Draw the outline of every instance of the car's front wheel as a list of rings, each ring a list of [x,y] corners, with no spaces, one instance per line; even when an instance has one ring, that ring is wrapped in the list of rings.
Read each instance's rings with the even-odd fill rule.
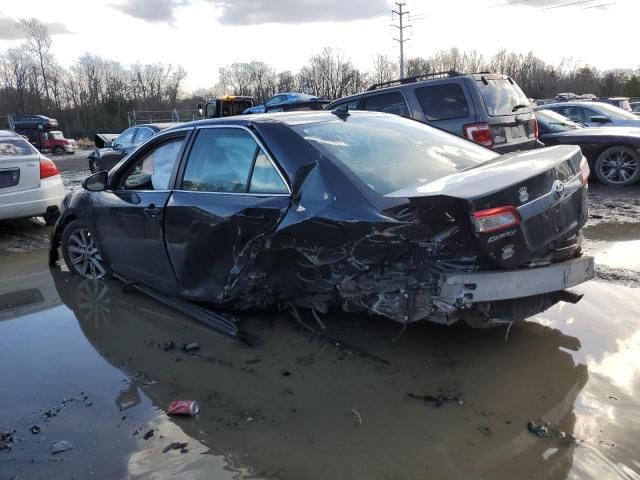
[[[99,253],[94,237],[87,225],[80,220],[73,220],[64,229],[61,241],[61,246],[64,259],[71,273],[90,279],[96,279],[104,277],[108,274],[108,268]]]
[[[628,147],[622,146],[613,146],[602,152],[598,157],[595,163],[595,172],[598,179],[604,184],[609,185],[627,186],[632,184],[640,179],[640,155],[634,150]]]
[[[62,155],[65,153],[65,149],[64,148],[60,146],[56,146],[53,150],[53,154],[56,155]]]

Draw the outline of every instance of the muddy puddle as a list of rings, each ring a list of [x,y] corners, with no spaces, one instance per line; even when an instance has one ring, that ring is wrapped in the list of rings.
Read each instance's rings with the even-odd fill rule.
[[[242,327],[252,337],[252,347],[229,340],[141,295],[122,292],[122,283],[81,281],[62,271],[46,269],[46,251],[3,258],[0,285],[0,378],[4,379],[0,432],[14,430],[12,448],[0,452],[0,478],[140,478],[387,479],[640,478],[640,410],[637,405],[640,388],[640,289],[594,280],[577,289],[586,295],[577,305],[561,303],[529,320],[506,329],[472,330],[464,326],[443,327],[426,323],[413,325],[403,332],[393,322],[348,314],[323,315],[324,331],[310,314],[302,317],[314,333],[280,312],[242,315]],[[168,417],[165,412],[170,400],[189,399],[198,400],[202,411],[194,418]],[[52,456],[51,445],[60,439],[71,442],[75,448]],[[200,349],[186,354],[179,347],[189,340],[199,342]],[[547,434],[540,437],[528,430],[529,421],[545,427]],[[163,452],[174,442],[188,446]]]

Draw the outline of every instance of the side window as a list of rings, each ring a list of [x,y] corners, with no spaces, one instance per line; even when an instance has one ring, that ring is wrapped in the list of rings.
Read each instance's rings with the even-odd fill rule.
[[[148,139],[153,136],[154,132],[149,128],[144,127],[142,128],[137,128],[137,133],[135,137],[134,144],[136,146],[138,146],[145,142]]]
[[[132,128],[125,130],[122,134],[118,136],[114,145],[114,146],[118,146],[123,147],[130,146],[132,143],[136,128]]]
[[[358,100],[357,98],[346,102],[340,103],[335,105],[331,107],[331,110],[342,108],[346,107],[347,110],[354,110],[357,108]]]
[[[571,120],[577,122],[582,122],[584,121],[580,111],[581,109],[577,107],[563,107],[560,113]]]
[[[251,168],[253,162],[258,150],[258,146],[250,134],[242,129],[230,128],[200,129],[195,140],[188,159],[181,187],[184,190],[216,192],[246,192]]]
[[[276,95],[268,100],[266,103],[266,105],[272,106],[270,105],[277,105],[281,103],[284,100],[285,96],[283,95]]]
[[[122,188],[129,190],[167,190],[173,168],[178,158],[184,139],[183,138],[169,140],[156,146],[137,160],[125,176],[122,182]]]
[[[377,111],[405,116],[409,116],[408,108],[401,93],[396,91],[384,94],[376,95],[365,98],[363,109],[371,111]]]
[[[288,192],[286,185],[276,170],[274,166],[269,160],[262,150],[259,150],[255,163],[252,174],[249,191],[251,193],[262,193],[287,194]]]
[[[603,114],[587,108],[581,108],[582,113],[584,119],[581,121],[586,122],[591,122],[591,118],[595,116],[604,116]]]
[[[428,120],[433,121],[459,118],[463,118],[469,116],[469,110],[466,98],[462,89],[459,85],[455,84],[445,84],[416,88],[415,93],[422,108]]]

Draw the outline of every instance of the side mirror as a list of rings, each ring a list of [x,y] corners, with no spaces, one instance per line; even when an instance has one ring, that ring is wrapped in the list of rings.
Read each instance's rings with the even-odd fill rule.
[[[88,177],[83,181],[82,186],[85,190],[97,192],[106,190],[108,177],[108,171],[100,171]]]
[[[203,105],[202,103],[198,103],[197,106],[199,116],[202,117],[203,115]]]
[[[594,123],[608,123],[609,121],[609,119],[607,117],[603,116],[594,116],[590,118],[590,121]]]

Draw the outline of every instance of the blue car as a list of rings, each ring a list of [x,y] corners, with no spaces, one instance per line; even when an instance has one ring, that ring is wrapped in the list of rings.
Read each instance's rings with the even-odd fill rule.
[[[318,97],[306,94],[294,92],[286,92],[284,93],[279,93],[273,96],[263,104],[245,109],[242,113],[247,114],[265,113],[267,110],[271,112],[276,111],[281,111],[279,107],[285,105],[301,102],[307,102],[320,99]]]

